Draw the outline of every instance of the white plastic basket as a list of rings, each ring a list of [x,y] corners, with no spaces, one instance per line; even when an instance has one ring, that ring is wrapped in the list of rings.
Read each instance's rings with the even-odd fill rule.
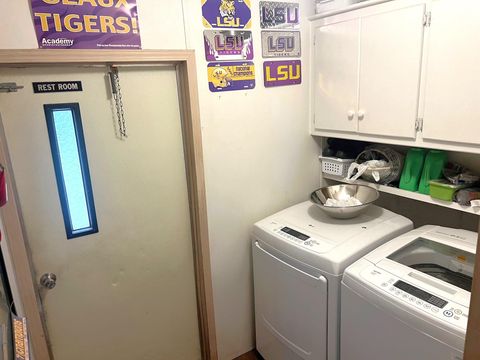
[[[338,176],[344,178],[347,176],[347,173],[350,166],[355,160],[353,159],[345,159],[330,157],[326,157],[320,156],[319,158],[321,162],[322,166],[322,173]]]

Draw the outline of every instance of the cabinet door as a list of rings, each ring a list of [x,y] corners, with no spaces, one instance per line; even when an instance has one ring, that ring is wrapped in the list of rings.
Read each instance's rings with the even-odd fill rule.
[[[471,0],[459,2],[454,0],[442,0],[433,2],[428,50],[425,97],[423,138],[444,141],[450,141],[462,143],[480,144],[480,113],[479,109],[480,99],[479,93],[480,75],[480,49],[478,45],[478,36],[480,32],[480,2]]]
[[[415,125],[418,109],[419,89],[423,43],[425,4],[418,4],[409,7],[392,10],[363,17],[361,23],[360,89],[358,117],[359,121],[358,125],[360,133],[406,138],[415,138],[416,134]]]
[[[359,45],[359,19],[353,19],[325,25],[315,28],[314,71],[314,93],[315,129],[320,130],[351,132],[357,132],[357,122],[355,116],[358,98],[358,67]]]

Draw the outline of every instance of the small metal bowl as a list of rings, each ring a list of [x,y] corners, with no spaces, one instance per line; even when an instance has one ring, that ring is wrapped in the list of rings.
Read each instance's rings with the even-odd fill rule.
[[[367,209],[369,205],[378,199],[379,193],[377,190],[365,185],[338,185],[321,188],[311,193],[311,201],[332,218],[347,219],[353,218],[359,215]],[[348,198],[353,197],[359,200],[363,204],[358,206],[336,207],[324,206],[328,198],[340,200]]]

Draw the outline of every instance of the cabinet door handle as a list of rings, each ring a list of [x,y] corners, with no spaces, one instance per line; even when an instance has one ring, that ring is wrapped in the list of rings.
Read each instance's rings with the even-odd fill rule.
[[[353,120],[354,116],[355,116],[355,112],[352,110],[348,111],[347,114],[348,120]]]
[[[365,117],[365,112],[364,110],[360,110],[357,115],[358,119],[359,120],[363,120]]]

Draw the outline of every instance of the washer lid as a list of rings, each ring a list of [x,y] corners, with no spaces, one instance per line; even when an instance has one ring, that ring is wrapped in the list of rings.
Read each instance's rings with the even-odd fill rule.
[[[291,207],[269,217],[255,224],[253,233],[256,238],[283,252],[288,255],[306,263],[334,274],[340,274],[344,268],[377,246],[394,237],[411,229],[413,225],[410,220],[387,210],[376,206],[370,206],[364,214],[352,219],[334,219],[324,213],[315,205],[308,201]]]
[[[473,275],[473,267],[478,233],[463,230],[427,225],[404,234],[382,245],[363,258],[379,268],[411,284],[440,297],[468,307],[470,302],[470,291],[459,285],[458,280],[452,281],[451,275],[448,279],[420,268],[425,264],[438,265],[454,273],[462,274],[468,277]]]

